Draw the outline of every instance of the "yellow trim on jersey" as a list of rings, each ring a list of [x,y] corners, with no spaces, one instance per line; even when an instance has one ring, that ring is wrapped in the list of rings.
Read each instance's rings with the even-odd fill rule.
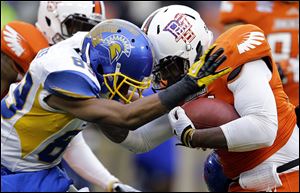
[[[40,86],[35,97],[33,105],[30,111],[24,115],[16,122],[14,126],[19,137],[21,145],[22,157],[23,158],[28,154],[34,150],[46,139],[61,129],[69,123],[74,117],[68,114],[54,112],[50,112],[45,110],[40,106],[39,101],[39,95],[42,90],[42,86]]]
[[[54,88],[52,89],[58,92],[58,93],[62,93],[64,95],[75,98],[86,99],[90,98],[94,98],[97,96],[86,96],[80,95],[76,93],[71,92],[60,88]]]

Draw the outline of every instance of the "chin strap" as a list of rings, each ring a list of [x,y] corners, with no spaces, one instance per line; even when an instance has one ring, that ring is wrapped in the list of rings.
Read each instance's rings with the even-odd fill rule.
[[[86,62],[89,66],[90,65],[90,61],[89,52],[90,43],[87,43],[86,50],[85,49]]]

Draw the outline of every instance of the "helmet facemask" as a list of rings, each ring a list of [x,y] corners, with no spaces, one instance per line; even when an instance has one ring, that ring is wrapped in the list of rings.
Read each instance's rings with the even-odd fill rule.
[[[136,93],[140,99],[142,96],[142,92],[150,86],[151,80],[149,77],[145,77],[142,81],[138,81],[131,78],[125,75],[120,72],[121,64],[119,63],[118,62],[115,73],[105,74],[103,75],[104,81],[104,83],[107,88],[109,92],[108,98],[110,99],[119,100],[119,99],[125,103],[129,103],[133,101],[135,99]]]
[[[160,60],[159,63],[154,66],[153,75],[153,89],[156,90],[160,90],[164,89],[180,80],[188,71],[190,65],[188,60],[180,57],[178,56],[169,56]]]
[[[161,90],[166,88],[181,80],[185,74],[187,74],[188,70],[190,66],[191,65],[189,60],[176,55],[174,56],[168,56],[164,58],[161,59],[158,64],[155,64],[153,72],[153,84],[152,86],[153,90]],[[196,56],[194,60],[194,62],[198,61],[202,55],[203,51],[202,48],[201,41],[199,41],[196,48]]]
[[[61,30],[62,30],[61,34],[65,37],[70,37],[79,31],[89,31],[96,25],[100,22],[102,21],[101,15],[97,14],[92,14],[93,18],[89,18],[82,14],[75,13],[70,15],[64,19],[61,24]]]

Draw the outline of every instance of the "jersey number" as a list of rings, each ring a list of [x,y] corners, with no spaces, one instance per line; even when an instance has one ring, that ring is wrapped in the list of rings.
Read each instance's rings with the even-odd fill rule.
[[[280,61],[289,59],[291,57],[292,43],[292,34],[287,32],[281,32],[279,33],[272,33],[267,36],[267,39],[269,43],[272,50],[272,53],[275,61],[278,62]]]
[[[79,130],[74,130],[66,132],[64,135],[56,139],[51,143],[42,151],[38,154],[40,160],[44,162],[51,163],[57,159],[65,149],[73,137],[79,133],[81,131]]]
[[[32,78],[30,73],[27,73],[25,79],[25,83],[23,84],[19,83],[19,84],[13,93],[14,97],[14,102],[8,106],[6,99],[3,99],[1,102],[1,113],[3,118],[8,119],[9,119],[15,115],[18,110],[22,110],[26,101],[28,95],[30,91],[33,84]]]

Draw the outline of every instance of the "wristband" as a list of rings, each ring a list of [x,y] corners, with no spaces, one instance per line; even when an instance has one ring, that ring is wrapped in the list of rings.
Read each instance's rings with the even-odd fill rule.
[[[158,93],[158,95],[160,99],[162,104],[168,108],[170,110],[176,106],[181,102],[184,101],[185,98],[190,95],[197,92],[197,91],[201,90],[201,87],[198,87],[197,82],[191,78],[187,75],[181,79],[181,80],[169,87],[162,91]]]

